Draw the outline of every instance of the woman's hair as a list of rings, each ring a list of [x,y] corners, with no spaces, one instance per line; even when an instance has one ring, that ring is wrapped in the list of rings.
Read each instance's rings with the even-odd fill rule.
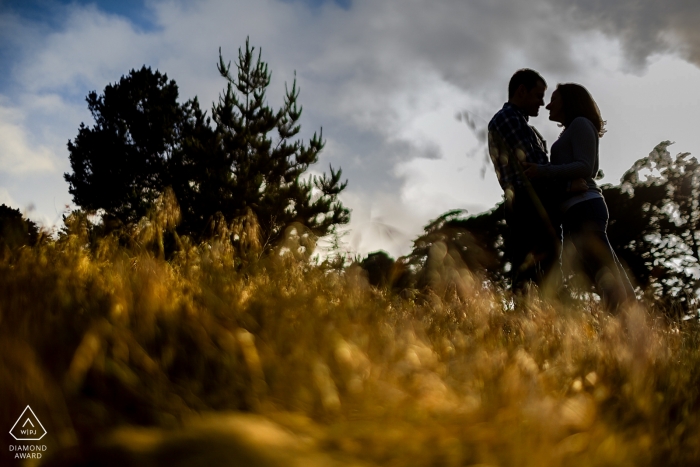
[[[605,126],[606,122],[602,118],[598,106],[586,88],[578,84],[572,83],[565,83],[558,85],[556,90],[562,100],[564,115],[565,119],[563,127],[567,127],[576,117],[585,117],[593,124],[600,138],[606,131]]]

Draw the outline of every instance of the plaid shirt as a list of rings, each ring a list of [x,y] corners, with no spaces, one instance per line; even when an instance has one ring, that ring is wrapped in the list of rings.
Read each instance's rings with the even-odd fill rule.
[[[545,139],[534,128],[528,124],[529,117],[523,114],[517,107],[507,102],[494,116],[488,125],[489,135],[489,153],[495,168],[499,182],[504,191],[510,187],[522,187],[524,178],[519,162],[525,161],[540,164],[549,164]]]

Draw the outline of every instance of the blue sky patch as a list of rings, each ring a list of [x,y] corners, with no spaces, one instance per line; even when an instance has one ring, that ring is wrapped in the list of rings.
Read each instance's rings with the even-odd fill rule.
[[[81,6],[96,5],[98,9],[108,14],[118,15],[128,19],[136,27],[145,31],[151,30],[155,28],[151,18],[150,9],[146,7],[145,0],[103,0],[99,1],[81,0],[0,0],[0,13],[13,13],[25,19],[53,27],[58,27],[62,21],[69,5],[77,5]]]

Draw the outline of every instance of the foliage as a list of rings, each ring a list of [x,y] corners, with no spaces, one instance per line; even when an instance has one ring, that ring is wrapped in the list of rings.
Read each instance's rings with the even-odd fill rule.
[[[303,109],[296,104],[299,94],[295,79],[290,89],[286,89],[283,106],[275,113],[266,103],[266,93],[271,77],[267,64],[261,61],[261,52],[255,58],[254,49],[247,40],[245,50],[240,49],[235,73],[231,73],[231,64],[225,64],[220,52],[218,70],[227,81],[226,91],[212,110],[213,119],[216,124],[215,136],[220,150],[215,154],[217,159],[208,180],[195,180],[196,186],[208,185],[208,203],[215,212],[221,212],[229,223],[250,209],[257,215],[265,243],[275,243],[284,233],[285,228],[293,222],[301,223],[318,237],[326,235],[333,225],[348,223],[350,213],[336,198],[347,184],[340,181],[342,171],[330,169],[330,176],[315,177],[305,182],[300,179],[309,166],[318,161],[318,154],[323,148],[322,134],[314,134],[307,145],[295,138],[300,131],[299,120]],[[272,132],[277,134],[273,141]]]
[[[393,276],[396,263],[385,251],[379,251],[370,254],[359,263],[360,267],[367,272],[367,278],[370,285],[382,289],[392,285],[395,279]]]
[[[47,428],[48,456],[58,452],[62,446],[78,445],[72,453],[78,456],[107,430],[131,424],[171,428],[197,413],[208,411],[246,411],[263,415],[301,436],[310,447],[370,465],[694,465],[700,461],[700,330],[696,322],[666,321],[637,308],[612,318],[590,301],[567,306],[530,297],[515,305],[501,289],[485,286],[457,256],[434,257],[430,264],[457,287],[437,286],[445,295],[429,295],[418,301],[391,296],[368,286],[356,266],[342,271],[325,270],[295,256],[294,236],[274,254],[240,268],[227,242],[184,246],[172,261],[164,261],[135,238],[130,247],[121,247],[112,235],[101,239],[93,252],[86,247],[88,239],[77,231],[0,262],[0,391],[3,395],[0,424],[10,426],[28,403]],[[209,459],[208,444],[185,447],[176,443],[175,431],[162,431],[158,439],[173,437],[150,462],[171,457]],[[125,439],[126,454],[111,450],[116,459],[135,459],[151,437],[139,432]],[[165,203],[150,217],[165,230],[171,217]]]
[[[26,245],[31,246],[36,244],[40,237],[40,232],[36,225],[33,221],[26,219],[18,209],[14,209],[4,204],[0,205],[0,254],[6,248],[11,250]]]
[[[450,255],[454,261],[465,264],[474,273],[480,275],[496,284],[505,284],[503,237],[505,226],[503,215],[503,207],[501,203],[490,211],[476,216],[465,217],[467,211],[461,210],[449,211],[431,222],[424,228],[424,233],[414,241],[414,249],[408,257],[407,263],[416,271],[416,287],[422,288],[442,279],[430,276],[438,270],[429,266],[432,261],[442,262],[445,255]]]
[[[177,102],[178,90],[176,83],[165,75],[144,66],[139,70],[132,70],[117,83],[107,85],[100,96],[94,91],[87,96],[88,107],[95,121],[94,127],[89,128],[82,124],[75,139],[68,142],[72,172],[64,175],[75,203],[86,211],[104,210],[108,217],[112,217],[125,224],[138,222],[148,211],[156,200],[171,183],[168,164],[185,134],[187,115],[191,113],[199,114],[198,102],[194,100],[181,105]]]
[[[673,143],[666,141],[656,146],[649,156],[639,160],[624,174],[619,187],[606,186],[604,192],[611,215],[610,232],[611,242],[621,258],[628,264],[639,285],[650,290],[656,299],[665,301],[667,305],[672,302],[685,309],[692,309],[697,301],[700,275],[700,246],[698,242],[700,211],[698,204],[700,197],[700,164],[686,152],[672,158],[667,148]]]
[[[106,87],[102,96],[92,91],[86,101],[96,123],[91,129],[82,124],[76,139],[68,143],[73,173],[65,175],[76,204],[88,212],[103,210],[105,223],[115,219],[123,225],[134,225],[141,221],[169,186],[182,210],[178,233],[199,240],[225,224],[228,231],[247,217],[256,216],[260,229],[260,242],[266,250],[277,242],[292,224],[301,224],[317,237],[327,235],[335,225],[349,222],[349,212],[337,198],[348,182],[341,182],[342,170],[330,168],[330,174],[302,179],[311,164],[315,163],[324,145],[322,134],[314,134],[307,145],[295,138],[299,134],[302,109],[297,102],[299,91],[295,80],[286,92],[283,106],[276,113],[266,103],[266,92],[271,76],[267,66],[246,40],[245,50],[240,50],[235,72],[219,57],[218,71],[227,81],[227,88],[212,109],[213,122],[200,108],[196,98],[183,104],[177,103],[178,89],[175,82],[145,67]]]

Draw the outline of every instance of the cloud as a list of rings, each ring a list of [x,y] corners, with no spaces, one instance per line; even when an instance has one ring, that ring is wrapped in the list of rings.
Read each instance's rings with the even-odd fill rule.
[[[121,75],[128,73],[129,69],[136,68],[154,59],[151,37],[136,30],[128,20],[116,15],[108,15],[101,12],[93,5],[85,6],[73,5],[66,7],[69,11],[61,27],[44,35],[42,43],[28,46],[22,61],[15,69],[15,79],[23,84],[23,89],[30,93],[59,92],[77,97],[86,95],[88,90],[101,89],[109,82],[117,81]]]
[[[44,145],[31,143],[31,136],[20,123],[23,119],[21,113],[15,109],[0,106],[0,172],[5,172],[13,175],[26,174],[32,172],[44,172],[54,170],[53,155],[51,150]]]
[[[0,188],[0,204],[4,204],[10,207],[12,207],[16,204],[14,200],[11,196],[8,190],[4,188]]]
[[[394,257],[405,254],[410,250],[412,242],[422,230],[425,219],[411,210],[396,209],[399,204],[395,193],[379,191],[370,194],[356,191],[345,193],[341,196],[344,203],[352,208],[353,219],[349,229],[345,229],[346,234],[342,238],[344,247],[352,253],[360,253],[364,254],[382,249]]]
[[[619,38],[627,59],[627,63],[631,70],[642,71],[647,67],[649,57],[655,54],[670,52],[676,53],[700,67],[700,30],[697,25],[700,20],[700,2],[693,0],[620,0],[616,1],[594,0],[577,0],[565,3],[550,0],[556,10],[569,22],[582,28],[602,31],[610,37]]]

